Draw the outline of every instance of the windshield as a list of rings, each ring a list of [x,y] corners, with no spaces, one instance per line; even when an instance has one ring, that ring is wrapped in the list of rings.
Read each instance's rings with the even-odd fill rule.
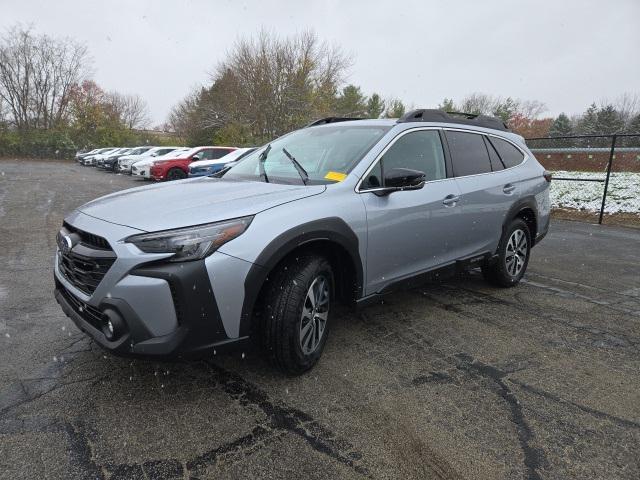
[[[295,159],[308,175],[307,184],[327,184],[342,180],[377,141],[389,130],[389,126],[363,126],[342,124],[342,125],[307,128],[299,130],[273,141],[264,161],[264,171],[269,182],[278,183],[304,183],[296,166],[287,153]],[[266,178],[261,173],[260,163],[267,146],[255,151],[229,170],[224,176],[228,178],[251,180],[262,180]]]
[[[176,158],[182,156],[184,152],[188,151],[190,149],[182,148],[177,148],[177,149],[167,152],[161,155],[156,156],[155,158],[158,159],[163,157],[167,157]]]

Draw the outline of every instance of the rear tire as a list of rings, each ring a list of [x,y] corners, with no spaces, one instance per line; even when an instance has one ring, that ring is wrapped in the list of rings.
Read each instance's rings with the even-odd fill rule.
[[[177,180],[186,178],[187,176],[184,171],[178,168],[172,168],[167,174],[167,175],[166,179],[171,181],[173,180]]]
[[[330,263],[324,257],[317,255],[304,255],[287,261],[274,273],[270,274],[269,283],[264,292],[261,328],[260,333],[264,349],[273,364],[285,372],[296,375],[311,369],[320,358],[329,333],[331,303],[334,290],[334,278]]]
[[[483,265],[482,270],[483,276],[488,282],[497,286],[506,287],[512,287],[518,284],[526,270],[530,256],[531,244],[531,237],[529,229],[525,221],[519,218],[515,218],[508,226],[505,230],[498,246],[497,257],[493,262]]]

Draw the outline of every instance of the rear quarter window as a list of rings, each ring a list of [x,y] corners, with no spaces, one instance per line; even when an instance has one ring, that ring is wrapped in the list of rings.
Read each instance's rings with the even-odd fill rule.
[[[520,150],[510,143],[497,137],[487,137],[496,150],[506,168],[508,168],[516,166],[523,162],[524,156]]]

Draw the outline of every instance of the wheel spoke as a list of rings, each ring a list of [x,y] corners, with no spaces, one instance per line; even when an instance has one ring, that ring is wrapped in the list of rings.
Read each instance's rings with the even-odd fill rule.
[[[315,351],[320,344],[322,339],[328,318],[330,302],[330,290],[328,281],[326,277],[319,275],[312,281],[307,293],[301,315],[299,331],[299,342],[303,353],[307,355]]]
[[[314,323],[313,320],[310,320],[301,328],[300,333],[301,338],[304,338],[307,333]]]
[[[309,292],[307,294],[307,299],[308,299],[310,303],[312,308],[314,308],[316,304],[316,299],[313,290],[314,286],[312,285]]]

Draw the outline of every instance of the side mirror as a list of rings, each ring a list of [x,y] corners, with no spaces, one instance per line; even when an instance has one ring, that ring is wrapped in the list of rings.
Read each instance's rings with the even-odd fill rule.
[[[375,192],[381,195],[385,195],[395,191],[412,190],[417,190],[423,188],[425,181],[425,173],[420,171],[403,168],[393,168],[386,172],[384,176],[384,189],[377,192]]]
[[[199,161],[200,159],[201,158],[197,155],[194,155],[190,158],[192,158],[192,161]]]

